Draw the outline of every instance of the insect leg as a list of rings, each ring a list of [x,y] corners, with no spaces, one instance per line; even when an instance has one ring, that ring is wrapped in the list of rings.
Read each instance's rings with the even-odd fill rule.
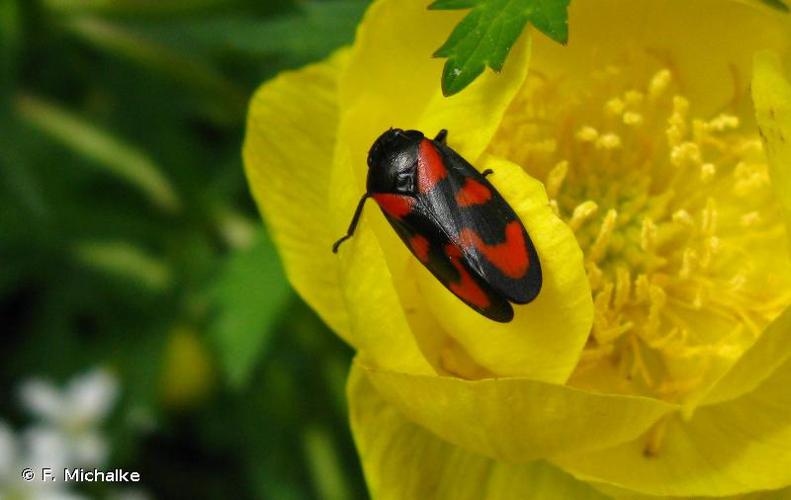
[[[338,240],[333,244],[332,249],[333,253],[337,253],[339,247],[341,243],[348,239],[352,236],[361,217],[365,202],[370,195],[366,192],[359,201],[348,229],[346,234]]]
[[[446,144],[447,136],[448,132],[447,129],[441,129],[435,137],[433,140],[442,144]]]
[[[481,175],[485,177],[493,173],[494,173],[492,169],[487,169],[482,172],[481,171]]]

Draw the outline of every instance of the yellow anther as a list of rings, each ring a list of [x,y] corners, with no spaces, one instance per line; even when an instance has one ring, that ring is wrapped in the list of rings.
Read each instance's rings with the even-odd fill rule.
[[[593,262],[598,262],[603,256],[606,251],[616,224],[617,218],[617,211],[611,208],[607,213],[601,225],[597,236],[588,253],[589,259]]]
[[[736,180],[733,187],[734,193],[738,196],[747,196],[755,193],[755,191],[763,188],[767,188],[771,183],[766,164],[760,163],[754,163],[740,162],[734,170],[734,176]]]
[[[673,114],[676,115],[676,114],[682,117],[686,117],[689,109],[689,101],[682,96],[677,95],[673,97]]]
[[[654,75],[649,84],[649,95],[653,100],[660,96],[665,92],[671,81],[671,72],[667,69],[662,69]]]
[[[687,210],[683,209],[679,209],[673,213],[672,218],[673,221],[687,226],[690,226],[694,224],[694,220]]]
[[[653,250],[655,246],[657,237],[657,225],[648,217],[644,217],[642,223],[640,245],[643,251],[649,252]]]
[[[598,292],[594,296],[593,300],[594,308],[597,313],[594,317],[593,332],[597,341],[600,345],[607,343],[604,338],[601,337],[602,333],[606,331],[609,324],[610,303],[614,287],[611,282],[606,282]]]
[[[600,136],[596,142],[596,147],[600,149],[611,150],[616,149],[621,147],[621,138],[617,134],[613,133],[607,133]]]
[[[647,338],[655,338],[660,329],[661,325],[661,314],[665,306],[667,299],[664,289],[654,284],[648,286],[648,294],[649,308],[644,329],[644,333]]]
[[[667,139],[670,146],[676,146],[683,140],[687,133],[687,129],[686,118],[689,106],[688,100],[680,96],[674,96],[673,101],[673,111],[667,121],[668,125],[666,132]]]
[[[641,124],[643,120],[643,116],[639,113],[631,111],[626,111],[623,115],[622,119],[624,124],[634,126]]]
[[[616,270],[616,275],[615,290],[613,302],[614,307],[619,310],[626,305],[630,298],[631,292],[631,276],[628,268],[624,266],[619,266]]]
[[[670,160],[673,165],[677,167],[681,167],[691,165],[699,165],[702,161],[700,148],[697,143],[689,142],[684,142],[672,148]]]
[[[729,129],[734,129],[738,128],[739,124],[739,118],[735,116],[731,115],[724,114],[720,114],[706,124],[706,128],[711,131],[720,132]]]
[[[577,231],[582,225],[586,221],[598,211],[598,206],[593,200],[588,200],[575,207],[569,223],[572,230]]]
[[[678,273],[681,278],[689,278],[692,274],[699,266],[700,259],[697,251],[688,247],[683,250],[682,257],[682,264]]]
[[[613,98],[606,102],[604,109],[606,113],[615,116],[619,116],[624,112],[625,108],[625,104],[623,100],[619,98]]]
[[[716,173],[716,166],[712,163],[705,163],[701,165],[700,172],[700,179],[703,183],[707,183],[711,181],[715,177]]]
[[[560,190],[567,174],[569,165],[568,161],[564,160],[557,163],[549,172],[546,179],[545,185],[548,197],[552,199],[556,198],[558,193]]]
[[[580,142],[593,142],[597,140],[598,136],[598,132],[595,128],[588,126],[584,126],[577,132],[576,137]]]

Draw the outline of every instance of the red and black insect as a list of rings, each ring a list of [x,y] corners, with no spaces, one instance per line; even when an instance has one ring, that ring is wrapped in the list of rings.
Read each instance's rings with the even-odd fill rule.
[[[525,304],[533,300],[541,289],[542,275],[537,253],[527,232],[514,211],[486,178],[492,170],[480,172],[446,144],[447,131],[442,129],[432,141],[416,130],[389,129],[375,141],[368,154],[368,171],[366,192],[359,201],[346,235],[333,244],[333,252],[337,252],[339,245],[353,234],[360,218],[365,202],[369,197],[375,200],[392,226],[411,251],[441,283],[468,305],[490,319],[501,322],[511,322],[514,313],[510,303]]]

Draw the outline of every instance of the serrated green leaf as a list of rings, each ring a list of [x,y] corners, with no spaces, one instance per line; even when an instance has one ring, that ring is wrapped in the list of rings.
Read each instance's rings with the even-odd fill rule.
[[[435,0],[428,8],[432,10],[447,10],[462,9],[471,8],[479,4],[485,0]]]
[[[510,50],[528,22],[555,41],[564,44],[568,41],[568,20],[567,11],[570,0],[438,0],[430,5],[430,9],[448,10],[472,8],[466,17],[459,23],[445,43],[435,52],[434,57],[447,57],[442,76],[442,89],[445,96],[456,94],[477,78],[487,66],[496,71],[501,70]]]
[[[231,385],[239,387],[246,382],[256,362],[264,352],[283,306],[291,296],[291,290],[282,271],[278,257],[270,239],[262,229],[256,237],[254,244],[248,249],[234,253],[220,272],[213,294],[216,316],[210,327],[212,337],[219,350],[218,357]]]

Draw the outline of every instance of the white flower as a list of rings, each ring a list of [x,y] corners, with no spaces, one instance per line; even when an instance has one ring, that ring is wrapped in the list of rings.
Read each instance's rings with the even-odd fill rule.
[[[26,467],[38,472],[44,467],[50,468],[54,471],[65,466],[65,446],[61,434],[45,427],[37,427],[26,431],[20,440],[4,422],[0,421],[0,500],[13,499],[48,500],[79,500],[86,498],[65,490],[65,483],[54,481],[43,481],[39,478],[29,481],[22,480],[22,472]]]
[[[102,465],[107,457],[107,445],[98,427],[114,405],[118,391],[117,380],[107,371],[98,369],[72,379],[62,392],[49,383],[36,378],[24,383],[21,388],[20,393],[23,404],[40,422],[42,426],[49,427],[60,436],[49,435],[47,444],[62,449],[67,466]]]

